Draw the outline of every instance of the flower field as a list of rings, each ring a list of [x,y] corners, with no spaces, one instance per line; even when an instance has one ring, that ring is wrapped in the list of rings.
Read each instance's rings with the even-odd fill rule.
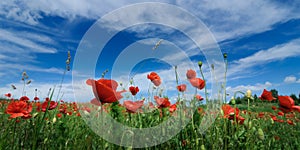
[[[204,132],[200,132],[201,124],[205,115],[214,115],[209,113],[215,113],[207,110],[207,104],[201,103],[205,98],[198,94],[195,94],[189,105],[182,98],[180,94],[185,92],[187,85],[181,84],[176,87],[179,94],[178,102],[172,104],[168,97],[159,95],[153,95],[154,103],[146,99],[136,100],[125,100],[122,104],[119,100],[123,97],[122,93],[129,91],[134,97],[140,92],[137,86],[131,85],[126,89],[117,92],[119,83],[112,79],[101,78],[100,80],[87,79],[86,84],[92,87],[96,98],[92,99],[89,103],[81,103],[58,101],[53,100],[53,89],[48,98],[42,99],[38,97],[30,98],[25,95],[18,99],[13,98],[13,94],[7,93],[0,102],[0,125],[1,123],[0,145],[1,149],[132,149],[132,147],[123,147],[106,141],[89,128],[89,123],[84,121],[83,117],[92,118],[97,121],[101,122],[101,114],[106,113],[123,125],[136,128],[146,128],[156,126],[174,116],[181,118],[189,118],[190,122],[177,134],[169,140],[160,144],[150,147],[144,144],[144,149],[246,149],[300,149],[300,107],[296,105],[293,99],[289,96],[280,96],[274,97],[271,92],[265,89],[259,98],[253,98],[250,90],[246,92],[241,92],[246,100],[245,104],[236,104],[236,97],[231,98],[230,104],[222,104],[219,111],[215,112],[217,116],[212,125],[207,128]],[[187,79],[196,90],[202,90],[206,87],[204,78],[197,78],[194,70],[189,69],[186,73]],[[158,73],[150,72],[146,78],[155,86],[159,87],[161,83],[161,79]],[[117,135],[127,136],[131,134],[122,132],[110,124],[107,124],[106,128],[113,131],[112,136]],[[126,141],[132,144],[136,142],[142,143],[148,139],[145,138],[138,141]],[[165,135],[157,135],[159,139]],[[101,128],[104,133],[106,129]],[[172,128],[172,124],[170,126],[166,128]]]

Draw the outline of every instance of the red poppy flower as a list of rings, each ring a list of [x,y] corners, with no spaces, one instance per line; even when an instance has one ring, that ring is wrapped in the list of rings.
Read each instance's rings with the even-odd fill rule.
[[[186,85],[184,84],[180,84],[182,85],[178,85],[177,88],[179,92],[184,92],[186,89]]]
[[[60,114],[59,112],[57,115],[58,118],[61,118],[62,116],[61,112]]]
[[[127,101],[124,101],[124,105],[127,111],[127,112],[134,113],[140,108],[143,106],[144,102],[144,100],[136,101],[134,102],[129,100],[125,100]]]
[[[200,89],[200,90],[204,88],[205,86],[205,81],[199,78],[193,78],[189,80],[193,87]]]
[[[299,112],[300,114],[300,106],[292,106],[292,110],[295,111]]]
[[[157,73],[153,72],[152,72],[146,76],[148,77],[146,78],[150,79],[150,80],[155,86],[159,86],[161,84],[161,80],[160,77]]]
[[[10,98],[11,97],[11,93],[9,93],[5,94],[6,97]]]
[[[264,112],[259,112],[258,116],[259,118],[263,118],[264,116]]]
[[[200,95],[198,94],[194,97],[199,101],[201,101],[205,99]]]
[[[187,79],[191,79],[196,78],[196,72],[194,70],[190,69],[189,71],[188,69],[186,75]]]
[[[23,101],[29,101],[30,100],[27,96],[23,96],[18,100]]]
[[[241,124],[243,124],[245,119],[246,118],[244,118],[241,116],[239,116],[239,109],[237,108],[235,109],[230,106],[231,105],[226,104],[222,106],[222,109],[224,113],[224,118],[228,118],[230,120],[234,120],[235,117],[236,121],[240,123]]]
[[[277,117],[275,116],[271,116],[271,117],[273,121],[277,121]]]
[[[137,87],[131,86],[130,85],[129,90],[134,97],[139,91],[139,88]]]
[[[106,79],[100,79],[96,81],[97,80],[88,79],[86,82],[87,84],[92,86],[93,87],[93,91],[96,98],[102,103],[111,103],[115,102],[119,100],[123,97],[121,94],[122,92],[126,92],[124,91],[116,91],[117,87],[118,87],[118,83],[114,80]]]
[[[289,119],[288,118],[287,123],[291,125],[295,125],[292,120]]]
[[[38,97],[34,97],[34,100],[37,101],[40,99]]]
[[[99,102],[96,98],[94,98],[89,102],[91,103],[98,106],[101,106],[100,100]]]
[[[264,88],[263,92],[259,98],[262,100],[272,101],[277,99],[272,96],[272,92],[268,91],[265,89]]]
[[[5,112],[8,114],[10,114],[10,118],[22,117],[22,118],[26,119],[31,117],[30,111],[31,113],[32,109],[32,105],[27,103],[28,102],[22,101],[13,101],[9,103],[7,107]]]
[[[293,99],[289,96],[278,96],[280,109],[284,111],[285,112],[293,111],[292,110],[292,108],[295,104]]]
[[[284,114],[281,110],[280,112],[278,112],[279,117],[280,116],[284,116]]]
[[[276,106],[272,106],[272,109],[275,110],[278,108]]]
[[[46,101],[42,103],[41,108],[44,113],[47,109],[47,108],[48,107],[48,109],[49,110],[55,109],[57,107],[58,103],[54,101],[47,101],[46,99]],[[49,108],[48,106],[48,104],[49,106]]]
[[[157,104],[159,108],[165,108],[170,106],[171,104],[168,98],[161,98],[157,96],[154,96],[154,100],[155,99]]]
[[[172,113],[175,111],[176,111],[177,107],[177,105],[175,104],[171,105],[169,108],[169,112]]]

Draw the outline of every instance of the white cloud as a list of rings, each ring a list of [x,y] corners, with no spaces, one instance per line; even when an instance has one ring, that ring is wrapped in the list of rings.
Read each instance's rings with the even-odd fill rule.
[[[300,46],[300,39],[296,39],[284,44],[277,45],[273,47],[266,50],[261,50],[252,55],[232,62],[232,63],[229,67],[228,76],[238,76],[243,75],[240,73],[246,73],[250,72],[254,70],[255,72],[255,68],[252,67],[255,67],[268,63],[282,60],[293,57],[299,57],[300,55],[300,50],[299,52]]]
[[[272,87],[274,85],[268,81],[263,84],[261,83],[257,83],[253,85],[240,85],[233,87],[230,86],[226,88],[228,94],[229,92],[230,96],[233,96],[234,93],[238,91],[246,92],[247,90],[251,90],[253,92],[259,93],[263,91],[263,89],[267,89]]]
[[[298,79],[294,76],[287,76],[286,78],[285,76],[284,82],[287,83],[295,83],[297,80]]]
[[[191,12],[201,19],[212,31],[219,42],[228,39],[233,39],[240,36],[263,32],[272,29],[273,24],[281,23],[292,19],[296,19],[300,17],[299,9],[300,3],[296,1],[286,3],[271,1],[259,1],[253,0],[243,1],[235,0],[231,1],[223,0],[216,1],[198,0],[187,1],[175,0],[177,1],[170,0],[158,1],[177,5]],[[34,2],[28,1],[24,2],[14,1],[0,1],[0,15],[5,16],[9,19],[35,25],[39,23],[39,19],[45,16],[40,15],[42,13],[47,16],[59,16],[67,19],[72,20],[79,16],[91,19],[96,19],[113,10],[129,4],[133,4],[139,2],[145,2],[148,0],[136,1],[138,0],[128,1],[118,1],[118,2],[107,0],[98,1],[94,0],[87,2],[82,0],[70,1],[59,0],[55,1],[48,1]],[[126,19],[130,22],[134,19],[141,19],[139,18],[131,18],[128,15]]]

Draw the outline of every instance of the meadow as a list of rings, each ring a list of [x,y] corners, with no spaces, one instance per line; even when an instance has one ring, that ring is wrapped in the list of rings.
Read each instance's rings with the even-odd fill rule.
[[[137,101],[128,100],[123,103],[119,102],[124,91],[117,91],[117,87],[119,83],[112,79],[105,79],[103,74],[103,78],[97,80],[87,79],[86,84],[92,86],[96,97],[90,103],[80,104],[73,102],[65,102],[62,100],[53,100],[54,89],[50,92],[47,98],[41,99],[38,97],[30,98],[25,95],[23,97],[16,99],[9,93],[5,94],[0,101],[0,149],[135,149],[131,147],[123,147],[106,141],[89,128],[89,123],[85,122],[82,117],[87,117],[101,120],[101,113],[107,113],[115,120],[127,126],[138,128],[144,128],[156,126],[173,116],[188,117],[191,121],[177,134],[169,140],[161,144],[150,147],[146,147],[142,149],[215,149],[249,149],[253,150],[258,149],[300,149],[300,106],[295,105],[295,100],[289,96],[273,95],[273,93],[265,89],[259,97],[253,97],[250,90],[242,92],[242,99],[237,102],[238,98],[233,97],[229,104],[223,104],[216,113],[217,117],[211,126],[204,133],[198,131],[205,115],[212,112],[207,110],[207,104],[200,103],[205,99],[201,96],[196,94],[189,105],[179,97],[177,102],[172,104],[166,96],[155,95],[153,98],[156,102],[149,102],[144,99]],[[192,86],[199,90],[205,90],[205,82],[204,77],[197,79],[195,70],[187,70],[186,76]],[[150,72],[147,77],[154,85],[158,87],[162,83],[158,73]],[[117,134],[128,135],[109,125],[108,123],[107,130],[112,129],[112,135]],[[131,86],[127,89],[134,97],[139,91],[138,87]],[[185,93],[186,85],[177,85],[178,93]],[[125,141],[131,143],[137,142],[142,143],[148,139],[145,138],[138,141]],[[201,70],[202,63],[198,63]],[[25,74],[23,79],[25,84]],[[163,137],[165,135],[156,135]]]

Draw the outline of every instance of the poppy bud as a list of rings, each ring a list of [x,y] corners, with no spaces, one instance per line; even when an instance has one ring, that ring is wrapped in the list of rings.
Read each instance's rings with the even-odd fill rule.
[[[214,64],[211,64],[211,67],[214,71]]]
[[[230,101],[231,103],[231,104],[235,105],[236,103],[235,98],[233,96]]]
[[[201,146],[201,150],[205,150],[205,147],[203,143]]]
[[[28,80],[26,84],[27,84],[27,85],[31,83],[31,80]]]
[[[12,84],[11,86],[14,90],[17,89],[15,85]]]
[[[223,56],[225,60],[227,57],[227,53],[224,53]]]
[[[263,130],[260,128],[258,130],[258,136],[260,140],[264,140],[265,139]]]
[[[54,117],[52,121],[54,124],[57,120],[56,117]]]
[[[244,95],[248,98],[251,98],[252,93],[251,90],[247,90],[246,95]]]
[[[203,63],[201,62],[203,61],[199,61],[198,64],[198,65],[201,69]]]

